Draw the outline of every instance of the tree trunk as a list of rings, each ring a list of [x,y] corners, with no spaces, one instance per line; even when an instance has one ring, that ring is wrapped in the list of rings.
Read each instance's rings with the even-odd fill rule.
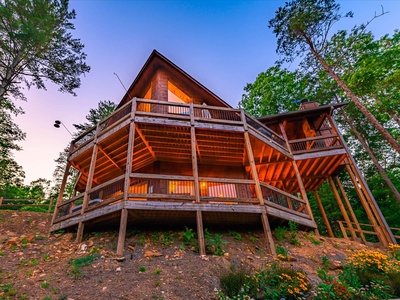
[[[353,123],[344,111],[341,109],[340,111],[345,121],[350,127],[351,130],[355,135],[371,159],[381,175],[383,179],[391,190],[396,198],[398,203],[400,204],[400,194],[390,179],[387,175],[385,171],[372,151],[365,141],[365,139],[363,135],[356,129]]]
[[[311,41],[307,38],[307,42],[309,46],[311,51],[316,57],[319,61],[323,67],[333,79],[334,79],[347,95],[360,110],[371,124],[377,129],[394,149],[400,154],[400,145],[386,129],[379,122],[372,113],[368,110],[351,90],[339,77],[326,62],[320,54],[315,50]]]

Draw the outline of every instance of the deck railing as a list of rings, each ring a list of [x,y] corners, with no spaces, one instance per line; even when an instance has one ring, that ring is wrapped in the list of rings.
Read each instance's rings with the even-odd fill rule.
[[[158,174],[131,173],[129,190],[127,192],[127,200],[136,201],[155,201],[196,203],[195,181],[193,176],[164,175]],[[223,178],[199,177],[199,195],[200,203],[231,205],[241,204],[242,205],[260,205],[256,192],[255,180]],[[124,200],[124,187],[125,183],[124,174],[114,179],[93,188],[88,191],[88,206],[82,211],[86,212],[98,209],[104,206],[111,205]],[[267,184],[261,182],[261,189],[265,204],[289,212],[307,214],[306,209],[306,201]],[[64,201],[58,204],[58,213],[56,217],[55,223],[69,218],[81,214],[85,193],[80,193],[72,198]]]
[[[99,123],[98,126],[93,126],[72,141],[72,147],[71,156],[87,145],[83,152],[89,146],[88,144],[93,141],[96,134],[98,138],[115,127],[129,119],[133,110],[137,117],[146,117],[154,119],[164,119],[179,120],[188,122],[193,121],[200,124],[211,123],[233,126],[242,126],[246,123],[249,128],[261,136],[275,143],[287,151],[286,143],[282,137],[254,118],[244,113],[240,109],[194,104],[178,103],[165,101],[153,100],[134,98],[134,100],[127,103]],[[164,122],[160,120],[160,125]]]
[[[273,203],[286,208],[292,211],[301,212],[299,213],[307,214],[306,201],[300,198],[296,197],[292,195],[267,184],[261,182],[261,189],[264,200],[266,205]]]
[[[246,121],[248,125],[249,126],[261,133],[280,146],[287,150],[286,142],[285,141],[282,137],[272,130],[254,118],[246,114],[245,117]]]
[[[378,235],[379,234],[374,231],[374,226],[370,224],[358,224],[360,227],[360,229],[357,228],[357,224],[353,222],[350,222],[350,229],[347,224],[347,222],[338,220],[340,221],[337,221],[339,225],[344,238],[349,240],[349,234],[351,237],[351,231],[352,231],[359,234],[360,235],[368,235],[370,236],[369,240],[373,240],[371,238],[371,235],[375,241],[378,242]],[[400,228],[394,228],[390,227],[390,228],[394,235],[393,235],[397,241],[398,242],[400,242]]]
[[[326,149],[333,149],[342,147],[339,136],[334,134],[325,135],[309,138],[290,140],[289,144],[293,153],[296,154],[308,152],[320,151]]]

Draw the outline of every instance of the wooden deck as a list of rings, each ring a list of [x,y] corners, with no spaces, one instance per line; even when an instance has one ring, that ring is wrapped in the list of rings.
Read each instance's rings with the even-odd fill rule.
[[[348,153],[338,132],[330,123],[329,113],[315,114],[306,119],[302,116],[283,120],[256,120],[240,109],[134,98],[107,118],[75,139],[71,145],[68,163],[81,172],[75,186],[75,196],[70,199],[59,198],[52,223],[51,231],[78,226],[78,240],[82,235],[84,225],[121,223],[121,240],[124,236],[123,229],[129,224],[140,222],[197,222],[200,236],[203,222],[223,224],[247,224],[262,223],[270,244],[272,239],[269,227],[293,220],[305,229],[315,229],[316,225],[313,218],[306,192],[317,191],[322,183],[338,173],[348,162]],[[123,247],[120,240],[117,252],[121,254]],[[270,250],[274,254],[274,247],[270,245]]]
[[[58,202],[51,229],[53,231],[85,224],[108,223],[118,222],[123,210],[128,210],[127,223],[144,221],[153,222],[162,219],[167,222],[196,220],[199,211],[207,223],[247,224],[264,223],[262,215],[268,215],[272,223],[279,224],[284,221],[295,221],[305,228],[312,229],[317,228],[308,208],[308,200],[298,196],[299,189],[281,190],[277,179],[284,177],[297,178],[293,166],[294,158],[283,137],[239,109],[167,102],[134,98],[96,126],[90,129],[71,143],[69,163],[81,172],[75,187],[75,196]],[[263,175],[262,168],[271,167],[275,170],[271,176]],[[299,183],[293,183],[297,188]]]

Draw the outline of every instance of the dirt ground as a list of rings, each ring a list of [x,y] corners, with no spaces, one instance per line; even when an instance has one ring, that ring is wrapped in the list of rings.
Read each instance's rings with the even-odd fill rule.
[[[218,231],[226,242],[223,256],[209,255],[202,257],[193,251],[193,247],[183,245],[183,232],[185,228],[171,230],[151,229],[128,230],[125,248],[125,260],[117,260],[114,254],[117,243],[117,231],[93,232],[86,234],[81,244],[74,244],[75,233],[71,232],[48,234],[51,217],[49,214],[29,212],[0,211],[0,299],[63,299],[67,300],[94,299],[216,299],[219,287],[219,276],[233,267],[250,270],[263,267],[267,263],[273,262],[273,258],[265,252],[266,247],[263,232],[254,230]],[[328,258],[331,265],[331,275],[336,274],[349,253],[355,250],[369,248],[365,245],[352,241],[313,236],[309,233],[299,232],[298,236],[302,246],[295,246],[284,241],[283,246],[294,260],[284,263],[305,271],[314,286],[318,279],[315,271],[322,266],[322,257]],[[81,267],[72,267],[79,257],[88,264]],[[95,259],[88,262],[88,257]]]

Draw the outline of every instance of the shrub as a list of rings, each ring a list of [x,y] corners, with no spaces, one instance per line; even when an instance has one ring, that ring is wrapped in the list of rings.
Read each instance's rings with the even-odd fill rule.
[[[310,289],[307,276],[302,272],[275,264],[274,264],[269,268],[259,271],[252,275],[242,271],[228,273],[221,276],[220,280],[222,289],[219,294],[219,299],[262,299],[277,300],[284,299],[289,300],[300,299],[306,296]]]
[[[318,286],[316,299],[387,299],[400,296],[400,266],[399,261],[375,250],[359,250],[347,259],[347,263],[337,279],[332,276],[328,276],[324,270],[319,270],[318,274],[322,282]]]
[[[207,228],[206,228],[204,232],[204,234],[206,250],[211,253],[217,255],[222,256],[224,252],[224,250],[223,245],[226,244],[226,241],[222,239],[223,236],[219,234],[215,234],[213,235],[209,232]]]
[[[195,232],[194,234],[193,229],[185,227],[185,231],[183,233],[183,241],[184,245],[189,245],[191,244],[191,240],[195,237]]]
[[[222,292],[222,293],[230,298],[232,298],[239,294],[241,290],[242,290],[249,287],[255,283],[250,281],[254,280],[246,271],[242,270],[237,270],[239,271],[232,271],[221,275],[220,280],[220,284]]]
[[[75,279],[73,280],[79,279],[84,273],[79,269],[83,266],[87,266],[94,262],[94,261],[100,257],[100,255],[96,253],[97,254],[90,254],[84,257],[73,259],[72,257],[69,261],[69,263],[72,267],[71,266],[71,271],[68,273]]]
[[[276,229],[275,227],[274,233],[277,240],[279,244],[282,244],[283,241],[286,237],[287,232],[287,228],[285,227],[277,227]]]

